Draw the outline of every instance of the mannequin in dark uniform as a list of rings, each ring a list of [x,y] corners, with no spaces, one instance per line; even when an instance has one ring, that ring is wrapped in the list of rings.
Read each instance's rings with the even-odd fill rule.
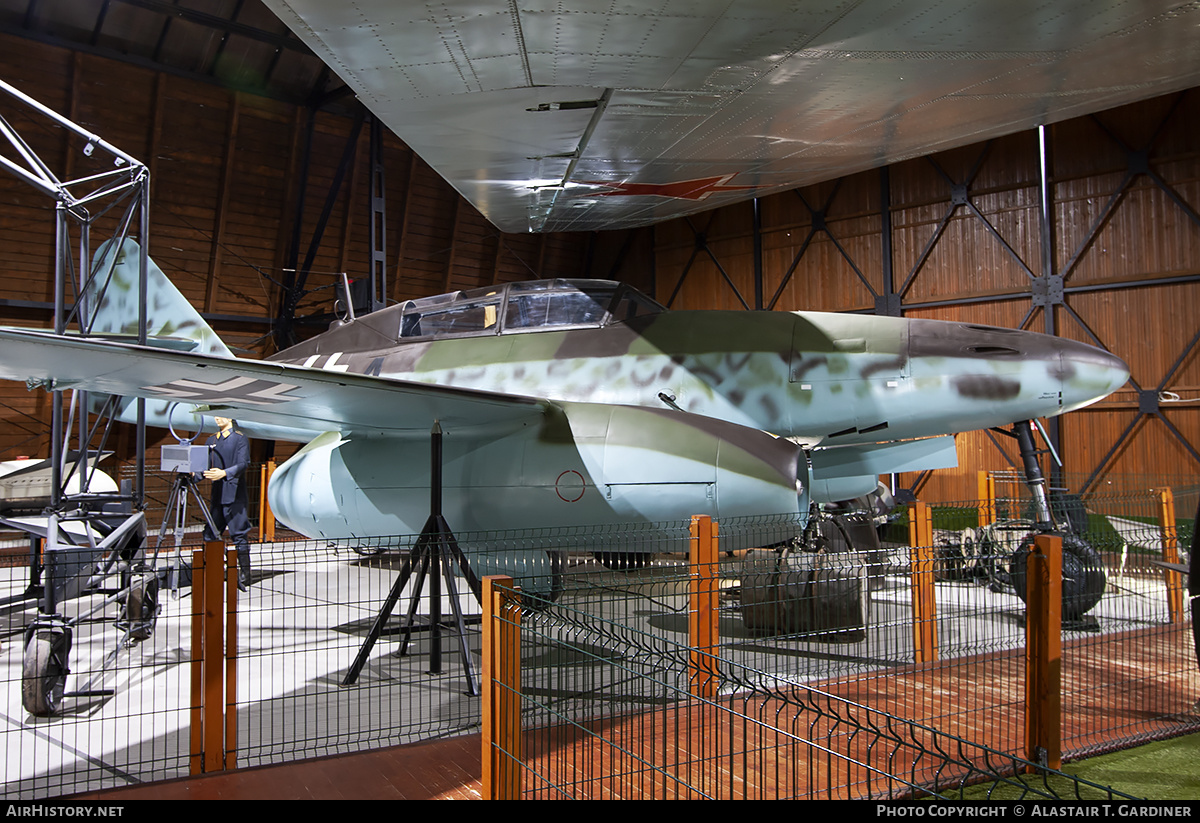
[[[220,540],[220,533],[227,528],[237,550],[238,586],[241,591],[247,591],[250,583],[250,552],[248,536],[251,526],[248,516],[248,501],[244,473],[249,463],[249,447],[247,437],[233,428],[233,420],[216,416],[215,421],[220,431],[208,439],[210,468],[204,472],[204,477],[212,481],[210,512],[218,534],[213,535],[206,524],[204,538],[207,542]]]

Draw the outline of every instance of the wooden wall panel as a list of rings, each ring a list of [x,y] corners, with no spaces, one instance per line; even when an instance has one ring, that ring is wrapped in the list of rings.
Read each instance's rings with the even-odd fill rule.
[[[442,293],[450,250],[452,226],[456,196],[431,169],[421,163],[411,184],[410,209],[406,217],[406,238],[399,276],[402,289],[407,290],[410,297]]]
[[[241,94],[230,190],[227,197],[224,218],[223,251],[216,279],[215,299],[212,311],[225,314],[252,314],[270,318],[277,304],[275,283],[280,277],[277,249],[263,240],[276,238],[291,215],[285,210],[291,149],[291,113],[279,103]]]
[[[52,300],[54,224],[54,205],[44,194],[8,173],[0,173],[0,201],[6,205],[0,212],[0,248],[4,249],[0,267],[0,295],[19,295],[26,300],[43,301]],[[36,84],[40,94],[39,101],[60,111],[69,110],[71,82],[74,71],[72,55],[67,51],[43,49],[28,41],[8,38],[0,41],[4,56],[6,81],[20,88],[29,88]],[[59,166],[64,165],[66,145],[61,131],[32,116],[22,107],[15,107],[3,100],[3,114],[34,150]],[[18,312],[12,321],[22,324],[37,324],[39,318]]]
[[[536,271],[544,238],[539,235],[525,234],[523,235],[505,235],[501,238],[495,265],[495,273],[494,282],[498,283],[511,282],[530,279],[530,272]]]
[[[497,230],[476,210],[459,206],[454,241],[454,270],[450,287],[467,289],[482,285],[491,285],[494,268]]]
[[[827,232],[813,232],[807,248],[803,244],[810,236],[811,224],[764,234],[764,276],[767,304],[778,295],[775,308],[783,310],[848,311],[874,309],[874,295],[883,291],[882,274],[878,262],[881,253],[878,215],[866,214],[840,219],[826,218]],[[789,268],[793,272],[784,284]]]
[[[587,275],[587,255],[588,245],[586,236],[558,235],[548,235],[543,255],[542,273],[547,277],[580,278],[591,276],[601,279],[606,279],[602,273]]]
[[[1068,476],[1100,483],[1115,475],[1200,475],[1200,403],[1161,403],[1161,416],[1139,414],[1139,393],[1163,389],[1189,401],[1200,398],[1200,199],[1200,89],[1050,126],[1054,274],[1065,275],[1066,303],[1048,310],[1031,304],[1032,277],[1043,275],[1037,135],[1033,131],[889,166],[892,286],[903,293],[904,315],[1043,330],[1106,347],[1130,362],[1134,381],[1105,401],[1059,419]],[[885,291],[880,170],[804,188],[761,199],[763,285],[768,301],[794,263],[794,269],[775,308],[874,312],[874,294]],[[697,231],[704,231],[708,246],[742,294],[753,294],[753,225],[743,215],[744,204],[659,225],[653,233],[657,298],[667,300],[688,270],[673,305],[683,308],[739,308],[715,263],[699,255],[690,265]],[[960,469],[935,473],[922,487],[924,497],[947,500],[973,495],[976,470],[1009,468],[1017,453],[1006,440],[980,432],[959,435]],[[795,257],[813,228],[813,211],[822,213],[828,232],[814,232],[802,258]]]

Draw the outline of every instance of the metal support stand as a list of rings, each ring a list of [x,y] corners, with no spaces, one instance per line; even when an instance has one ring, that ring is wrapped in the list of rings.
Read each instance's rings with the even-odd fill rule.
[[[174,525],[171,530],[175,548],[175,556],[170,567],[168,586],[172,592],[177,592],[179,585],[179,575],[183,565],[182,547],[187,518],[187,502],[189,494],[193,498],[201,513],[208,534],[215,535],[219,540],[221,532],[216,528],[209,509],[197,486],[200,481],[188,472],[176,472],[159,529],[159,536],[155,548],[155,559],[167,532],[168,522],[174,514]]]
[[[431,641],[429,657],[431,674],[441,673],[441,634],[442,630],[441,587],[444,580],[453,612],[453,626],[457,633],[460,658],[466,675],[468,696],[478,696],[478,687],[466,640],[465,624],[451,562],[457,562],[477,600],[481,598],[481,584],[471,569],[442,513],[442,430],[436,420],[431,433],[431,510],[430,515],[410,554],[405,560],[394,584],[367,636],[359,653],[341,685],[347,686],[355,683],[415,567],[417,575],[410,597],[399,655],[406,655],[427,574],[430,581],[430,608],[428,620]]]
[[[31,549],[31,585],[27,594],[37,594],[37,576],[42,575],[40,612],[26,631],[22,678],[22,704],[34,716],[55,715],[64,696],[110,695],[112,690],[65,692],[72,628],[108,605],[123,604],[115,626],[123,633],[116,649],[149,636],[157,613],[156,582],[142,560],[144,533],[144,405],[139,401],[135,485],[127,492],[93,491],[92,478],[120,412],[113,398],[98,404],[85,392],[73,391],[69,411],[64,407],[64,388],[51,379],[40,383],[52,396],[50,446],[50,499],[44,513],[46,548],[41,561]],[[87,336],[112,332],[101,316],[102,297],[112,283],[117,259],[132,234],[140,235],[137,289],[137,344],[146,345],[149,212],[149,169],[137,159],[0,80],[0,102],[25,109],[20,125],[47,121],[67,139],[67,152],[44,159],[25,138],[1,115],[0,136],[17,150],[1,160],[3,168],[47,196],[55,204],[54,333]],[[61,603],[76,597],[107,595],[100,605],[69,621],[58,611]],[[59,523],[70,521],[83,526],[71,536],[61,533]],[[111,529],[113,517],[124,514],[125,522]],[[99,244],[101,226],[110,239]],[[114,577],[119,584],[105,588],[105,582]],[[23,528],[35,537],[38,526]]]

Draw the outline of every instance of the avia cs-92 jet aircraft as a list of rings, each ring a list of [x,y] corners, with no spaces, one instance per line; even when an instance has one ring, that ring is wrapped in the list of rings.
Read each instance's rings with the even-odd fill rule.
[[[697,513],[722,518],[788,513],[803,517],[811,503],[850,499],[875,489],[877,474],[955,465],[952,433],[1063,413],[1103,398],[1125,382],[1129,371],[1120,359],[1090,346],[1041,334],[954,322],[800,312],[671,311],[621,282],[564,279],[512,283],[405,302],[350,321],[261,362],[235,358],[157,267],[150,264],[148,311],[152,346],[136,346],[113,338],[136,328],[137,244],[129,240],[100,250],[96,268],[113,274],[97,300],[96,337],[81,339],[21,330],[0,330],[0,377],[45,386],[151,399],[148,421],[167,426],[170,403],[237,418],[248,434],[308,443],[275,473],[269,489],[271,507],[287,526],[314,539],[345,540],[418,533],[430,510],[429,432],[436,421],[444,432],[443,513],[456,531],[679,521]]]

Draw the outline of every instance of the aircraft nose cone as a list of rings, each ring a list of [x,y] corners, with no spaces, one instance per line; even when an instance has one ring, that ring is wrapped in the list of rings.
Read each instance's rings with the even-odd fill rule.
[[[1060,340],[1060,355],[1057,375],[1062,383],[1062,408],[1064,412],[1084,407],[1109,395],[1125,384],[1129,377],[1129,368],[1122,359],[1102,349],[1074,341]]]

